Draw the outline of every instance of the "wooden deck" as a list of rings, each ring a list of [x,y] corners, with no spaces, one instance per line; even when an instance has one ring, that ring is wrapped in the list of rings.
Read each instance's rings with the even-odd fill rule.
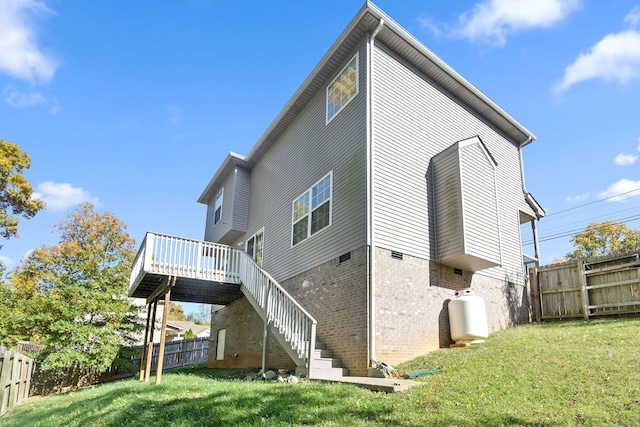
[[[312,356],[316,339],[316,320],[299,304],[265,271],[259,266],[243,251],[225,245],[148,232],[133,262],[128,296],[147,299],[147,325],[145,333],[148,354],[140,373],[141,380],[148,381],[150,370],[152,325],[155,321],[158,300],[227,305],[245,296],[264,321],[263,370],[267,365],[267,332],[271,331],[298,367],[312,372]],[[163,348],[168,310],[163,310],[163,316],[160,348]],[[158,363],[156,382],[160,383],[162,357]]]
[[[174,301],[227,305],[242,297],[239,270],[240,266],[238,250],[226,246],[213,243],[193,240],[155,233],[147,233],[133,264],[128,293],[130,297],[148,299],[168,277],[175,277],[176,281],[170,298]]]

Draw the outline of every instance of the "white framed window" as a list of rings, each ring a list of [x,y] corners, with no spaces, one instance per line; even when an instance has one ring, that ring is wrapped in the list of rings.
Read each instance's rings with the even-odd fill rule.
[[[245,246],[245,250],[250,257],[261,267],[263,263],[264,241],[264,228],[263,228],[255,234],[246,241]]]
[[[328,124],[338,113],[345,106],[359,93],[359,51],[355,55],[327,87],[326,92],[326,123]]]
[[[214,225],[215,225],[220,221],[222,213],[223,197],[223,189],[221,189],[219,193],[217,195],[215,199],[214,210]]]
[[[333,171],[331,171],[314,185],[293,201],[292,206],[292,247],[325,228],[331,225],[332,219],[332,179]]]

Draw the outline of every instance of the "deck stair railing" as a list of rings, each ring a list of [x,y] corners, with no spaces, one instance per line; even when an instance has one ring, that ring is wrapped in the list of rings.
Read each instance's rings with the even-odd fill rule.
[[[316,335],[316,320],[265,271],[258,266],[250,256],[243,252],[240,261],[240,279],[247,290],[264,311],[265,319],[268,325],[276,329],[293,350],[303,366],[310,369],[311,355],[314,346],[309,343],[315,343]]]
[[[256,264],[251,257],[241,250],[219,244],[148,232],[145,237],[133,263],[130,279],[130,289],[134,289],[147,273],[205,280],[215,282],[242,284],[246,293],[250,294],[260,308],[268,326],[276,329],[280,336],[290,347],[288,353],[297,356],[299,365],[310,368],[311,355],[316,331],[316,320],[310,315],[265,271]]]

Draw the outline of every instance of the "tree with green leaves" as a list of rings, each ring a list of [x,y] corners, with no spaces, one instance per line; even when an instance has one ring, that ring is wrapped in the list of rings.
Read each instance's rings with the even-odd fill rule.
[[[186,321],[188,320],[184,312],[184,309],[181,304],[176,303],[174,302],[170,302],[169,310],[167,316],[168,320],[181,321]]]
[[[37,199],[32,199],[33,187],[23,175],[23,170],[30,168],[31,158],[14,143],[0,139],[0,237],[9,238],[18,235],[19,216],[26,218],[31,218],[40,210],[44,208],[44,201]]]
[[[611,254],[636,252],[640,250],[640,230],[631,229],[625,224],[606,220],[601,222],[593,222],[589,224],[583,232],[578,233],[570,239],[574,246],[574,251],[567,254],[566,258],[570,260],[574,259],[601,256]]]
[[[42,369],[65,368],[81,369],[92,368],[103,371],[109,367],[123,345],[132,345],[142,327],[142,320],[139,316],[139,309],[127,297],[128,279],[134,255],[134,240],[125,232],[126,228],[123,222],[110,213],[98,213],[90,203],[84,203],[54,228],[60,233],[60,243],[35,249],[23,263],[14,270],[2,292],[7,299],[8,319],[0,319],[0,332],[8,335],[0,336],[0,340],[12,345],[18,339],[28,339],[47,346],[40,356]]]

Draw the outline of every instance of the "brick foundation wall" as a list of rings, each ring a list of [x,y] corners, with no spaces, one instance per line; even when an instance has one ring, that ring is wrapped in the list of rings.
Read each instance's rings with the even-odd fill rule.
[[[367,375],[368,360],[368,247],[362,247],[349,253],[351,259],[340,262],[340,258],[336,258],[280,283],[317,321],[317,335],[334,353],[334,357],[339,358],[343,367],[349,368],[349,375],[362,376]]]
[[[212,312],[211,319],[211,332],[208,357],[208,367],[215,368],[261,368],[262,362],[262,353],[264,322],[245,297],[226,307]],[[272,369],[282,369],[295,370],[295,364],[274,337],[270,334],[269,340],[268,367]],[[219,329],[226,329],[224,359],[216,361],[216,354],[218,334]]]
[[[518,323],[527,323],[529,319],[529,303],[526,289],[522,286],[484,276],[478,273],[463,272],[456,274],[453,268],[422,259],[402,254],[402,260],[392,258],[391,251],[376,247],[376,286],[375,290],[376,312],[376,355],[379,360],[393,365],[427,353],[442,347],[448,347],[451,342],[449,329],[448,308],[449,301],[455,298],[454,290],[471,286],[476,296],[484,297],[489,331],[499,330]]]

